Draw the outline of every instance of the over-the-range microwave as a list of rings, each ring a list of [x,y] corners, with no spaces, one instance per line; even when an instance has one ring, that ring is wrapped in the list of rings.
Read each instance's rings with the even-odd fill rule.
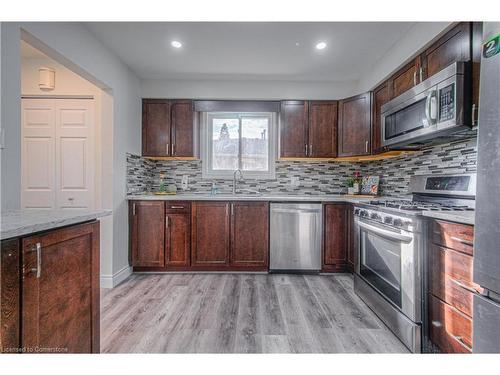
[[[382,146],[391,149],[404,149],[419,148],[426,144],[433,143],[441,143],[450,139],[459,138],[461,133],[465,130],[470,130],[473,124],[474,110],[471,103],[471,71],[470,63],[462,62],[456,62],[430,77],[406,92],[388,102],[381,107],[381,126]]]

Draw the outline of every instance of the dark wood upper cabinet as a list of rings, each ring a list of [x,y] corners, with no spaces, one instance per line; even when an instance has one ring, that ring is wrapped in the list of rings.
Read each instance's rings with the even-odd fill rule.
[[[142,155],[152,157],[194,157],[193,139],[194,135],[193,112],[193,100],[143,99],[142,134]]]
[[[471,41],[472,31],[470,22],[462,22],[456,26],[440,38],[424,51],[422,62],[422,66],[424,75],[424,79],[433,75],[455,62],[460,61],[468,61],[472,59]]]
[[[267,202],[233,202],[231,209],[231,249],[230,266],[236,268],[247,268],[267,270],[268,265],[269,221],[269,206]]]
[[[337,156],[337,132],[338,128],[337,119],[338,101],[309,101],[309,117],[308,126],[309,130],[308,135],[308,157],[327,158],[333,158]]]
[[[210,268],[227,266],[229,262],[230,236],[230,203],[226,202],[210,202],[192,202],[191,247],[191,265],[194,267]]]
[[[383,151],[381,140],[382,135],[381,122],[381,107],[390,100],[391,96],[390,87],[389,83],[386,81],[381,85],[374,90],[372,96],[372,154],[377,154]]]
[[[280,129],[280,157],[307,157],[308,137],[308,106],[306,101],[282,101],[281,104]]]
[[[418,56],[401,68],[389,79],[390,90],[392,94],[392,97],[396,97],[400,95],[405,92],[419,83],[421,63],[421,58]]]
[[[360,95],[345,99],[339,102],[338,121],[339,138],[338,141],[338,156],[342,157],[367,155],[371,154],[371,93],[366,93]]]
[[[170,126],[171,116],[171,104],[169,100],[151,99],[143,99],[142,118],[142,155],[155,157],[162,156],[169,156],[170,152],[171,138]]]
[[[348,205],[344,204],[324,204],[324,234],[323,257],[323,262],[322,269],[325,271],[344,271],[347,265],[348,245]]]
[[[173,100],[171,103],[171,135],[172,141],[171,156],[180,157],[191,157],[194,155],[193,148],[193,102],[190,100]]]
[[[191,245],[191,216],[190,212],[184,213],[184,207],[190,211],[190,203],[188,202],[175,203],[177,204],[172,204],[173,209],[168,209],[169,204],[167,204],[166,216],[165,220],[166,226],[165,244],[166,264],[166,268],[179,266],[182,267],[189,267],[190,263]],[[183,207],[178,209],[180,211],[176,211],[176,207]]]
[[[130,201],[129,206],[130,228],[130,240],[132,263],[133,267],[164,267],[165,263],[165,229],[166,225],[165,218],[165,205],[163,201]]]
[[[27,348],[59,348],[70,353],[99,353],[99,223],[95,222],[51,231],[43,234],[22,238],[23,265],[22,286],[22,347]]]

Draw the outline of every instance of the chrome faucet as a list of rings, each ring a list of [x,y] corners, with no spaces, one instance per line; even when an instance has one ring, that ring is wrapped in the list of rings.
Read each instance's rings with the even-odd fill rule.
[[[237,177],[236,177],[239,172],[239,179],[242,180],[243,180],[243,174],[241,170],[240,169],[236,169],[233,174],[233,186],[232,193],[235,194],[236,194],[237,188]]]

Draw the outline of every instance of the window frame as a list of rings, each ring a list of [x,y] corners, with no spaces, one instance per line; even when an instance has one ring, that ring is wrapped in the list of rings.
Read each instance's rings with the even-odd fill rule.
[[[252,117],[265,117],[269,118],[268,144],[268,171],[248,171],[242,170],[244,179],[275,179],[275,164],[277,156],[277,122],[278,120],[277,113],[271,112],[244,112],[215,111],[211,112],[201,112],[201,127],[200,132],[201,140],[200,144],[201,148],[202,170],[202,179],[233,179],[234,170],[212,170],[213,144],[213,125],[211,119],[213,117],[222,117],[233,118],[238,115],[241,125],[241,118]],[[239,163],[241,165],[241,135],[240,133],[238,153]]]

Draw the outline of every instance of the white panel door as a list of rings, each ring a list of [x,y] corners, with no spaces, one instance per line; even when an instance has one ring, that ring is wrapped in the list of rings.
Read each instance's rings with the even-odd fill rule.
[[[94,208],[94,141],[94,110],[93,99],[65,99],[55,101],[56,160],[56,204],[58,208]]]
[[[21,201],[23,208],[39,208],[44,209],[56,208],[55,173],[55,108],[53,99],[22,99],[22,127],[21,131],[22,143],[21,147],[22,183]]]

